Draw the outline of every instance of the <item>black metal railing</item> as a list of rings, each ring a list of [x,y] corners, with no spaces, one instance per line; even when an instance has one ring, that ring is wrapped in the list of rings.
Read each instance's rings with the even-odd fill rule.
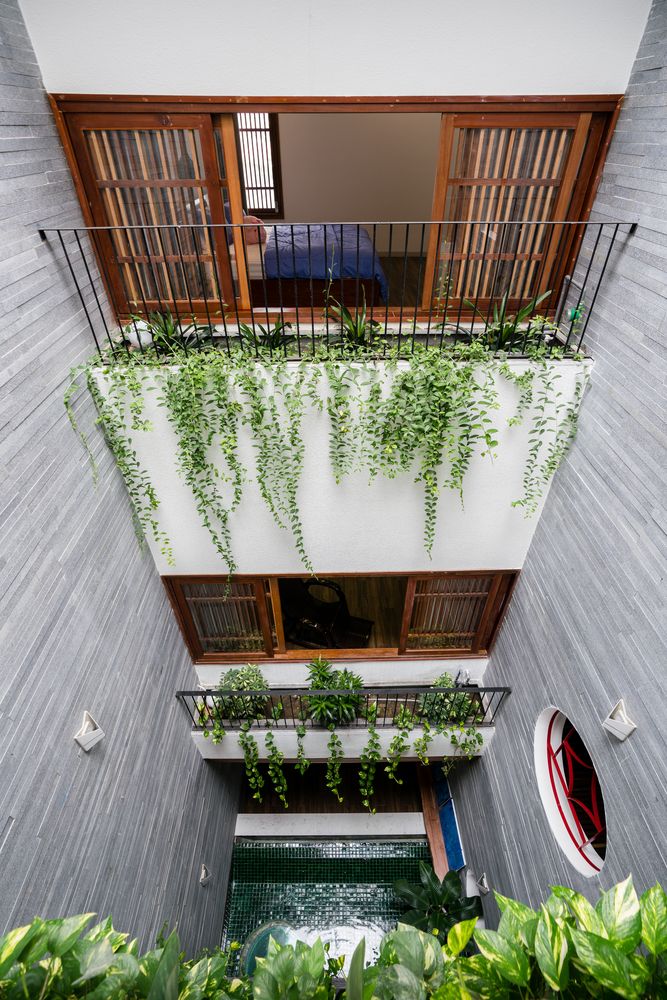
[[[536,339],[580,351],[604,275],[631,225],[617,222],[465,221],[370,223],[123,226],[40,230],[77,292],[97,348],[110,360],[126,351],[148,349],[169,354],[175,345],[186,351],[214,345],[227,350],[267,348],[289,358],[300,358],[334,344],[368,348],[381,355],[393,347],[408,354],[417,343],[437,346],[484,336],[489,347],[521,356]]]
[[[309,729],[326,729],[332,724],[343,727],[366,728],[371,720],[379,728],[398,728],[402,725],[418,726],[428,722],[431,728],[457,725],[483,727],[492,726],[503,702],[510,692],[508,687],[482,687],[457,685],[453,687],[414,686],[409,687],[320,690],[290,688],[255,691],[204,689],[177,692],[177,696],[186,708],[194,730],[201,731],[214,729],[239,730],[247,722],[258,728],[295,729],[301,725]]]

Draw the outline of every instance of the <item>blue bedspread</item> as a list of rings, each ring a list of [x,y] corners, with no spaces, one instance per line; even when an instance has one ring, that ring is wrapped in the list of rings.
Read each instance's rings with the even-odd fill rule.
[[[350,278],[376,279],[380,288],[383,301],[387,299],[387,280],[377,253],[373,253],[372,241],[365,229],[354,225],[294,225],[267,226],[268,234],[264,257],[266,278],[312,278],[326,281],[330,272],[333,279]],[[337,294],[334,286],[331,294]]]

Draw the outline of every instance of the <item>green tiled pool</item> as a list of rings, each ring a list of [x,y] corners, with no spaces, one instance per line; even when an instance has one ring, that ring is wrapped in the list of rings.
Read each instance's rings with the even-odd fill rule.
[[[405,841],[237,841],[234,847],[222,945],[237,941],[242,944],[256,928],[270,921],[283,922],[291,925],[300,939],[311,942],[318,936],[331,945],[331,954],[350,957],[360,937],[366,937],[368,959],[374,954],[381,938],[399,919],[403,908],[395,902],[392,885],[398,877],[419,881],[419,860],[431,860],[426,839]]]

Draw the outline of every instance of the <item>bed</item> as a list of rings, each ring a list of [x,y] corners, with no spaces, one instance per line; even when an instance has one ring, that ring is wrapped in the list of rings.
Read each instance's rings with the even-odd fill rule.
[[[372,240],[365,229],[356,225],[318,224],[283,224],[266,226],[268,236],[265,244],[247,244],[245,254],[252,301],[255,308],[265,305],[301,306],[308,309],[311,304],[317,308],[324,305],[326,287],[331,276],[331,296],[338,300],[343,299],[349,307],[362,303],[364,294],[367,303],[383,304],[387,302],[388,284],[378,254],[374,252]],[[233,244],[230,250],[233,275],[238,276]]]

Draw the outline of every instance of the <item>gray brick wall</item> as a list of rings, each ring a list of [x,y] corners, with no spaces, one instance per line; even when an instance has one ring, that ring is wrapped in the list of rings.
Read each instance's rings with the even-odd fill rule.
[[[33,918],[89,910],[113,914],[116,924],[150,945],[164,920],[177,925],[188,950],[219,942],[239,775],[204,764],[191,744],[187,724],[173,696],[176,689],[193,685],[194,674],[150,556],[139,552],[132,530],[126,494],[105,447],[96,439],[101,484],[94,489],[84,455],[68,424],[61,401],[70,367],[85,358],[92,348],[84,317],[59,255],[38,239],[37,226],[81,224],[78,205],[17,0],[5,0],[0,8],[0,289],[0,833],[0,931]],[[108,734],[88,756],[72,740],[85,708],[90,710]],[[197,884],[201,861],[215,872],[215,880],[204,889]],[[84,400],[79,410],[84,423],[92,421],[90,402]]]
[[[478,872],[486,870],[491,887],[536,903],[551,883],[564,883],[590,893],[632,873],[640,889],[665,876],[667,813],[666,666],[667,432],[667,1],[658,0],[652,8],[592,214],[595,220],[640,220],[637,234],[621,241],[603,285],[587,335],[587,347],[597,363],[584,405],[575,446],[557,474],[508,615],[485,678],[489,684],[510,684],[512,688],[490,755],[457,775],[458,810],[470,866]],[[562,855],[548,827],[537,792],[533,763],[533,731],[538,712],[552,703],[561,708],[576,726],[594,758],[603,788],[608,825],[608,857],[599,877],[587,880],[576,873]],[[618,743],[601,728],[600,721],[621,695],[639,728],[626,743]]]

